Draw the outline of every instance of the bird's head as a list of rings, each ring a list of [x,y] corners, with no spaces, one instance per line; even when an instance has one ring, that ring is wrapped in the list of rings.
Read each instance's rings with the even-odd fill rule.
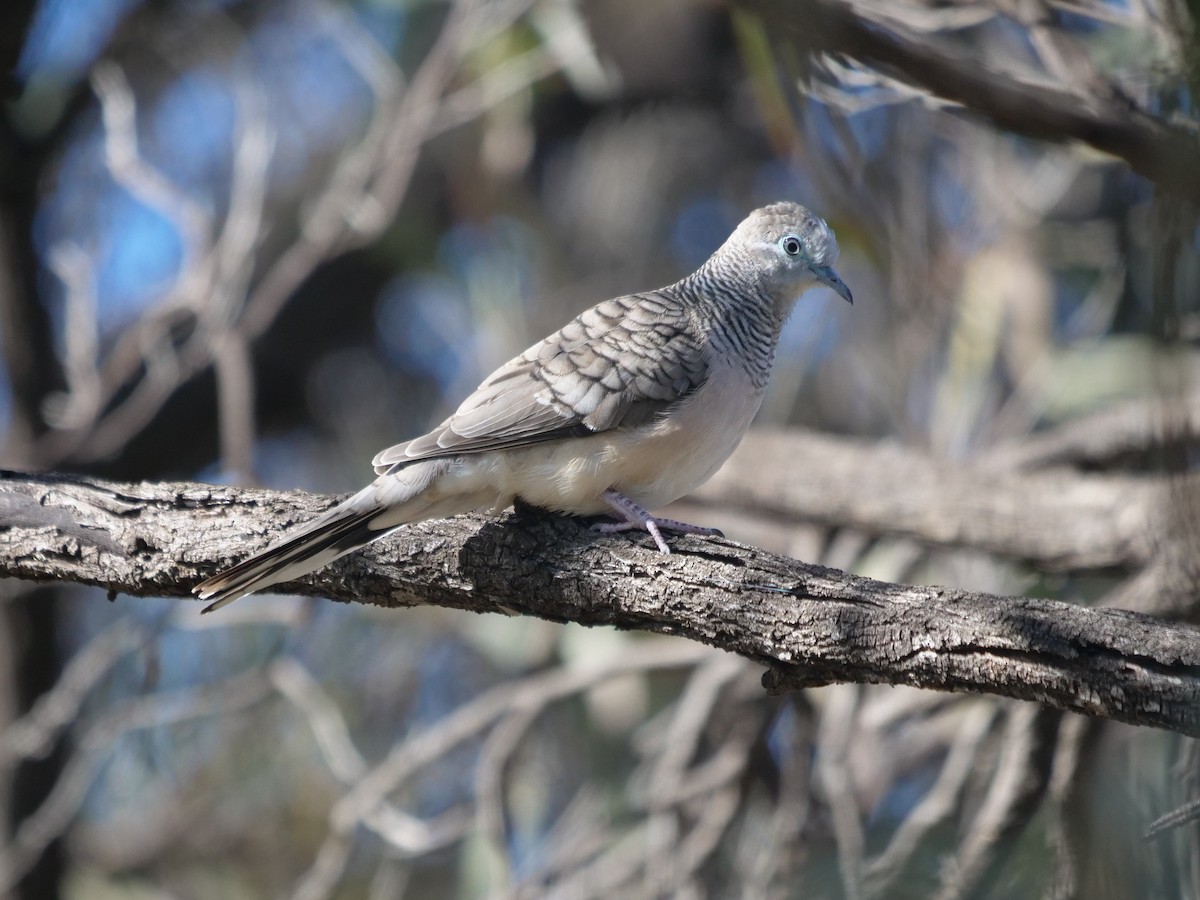
[[[741,265],[748,265],[753,277],[788,309],[797,297],[811,286],[826,285],[848,302],[853,303],[852,294],[833,267],[838,260],[839,248],[833,232],[826,222],[801,205],[791,202],[778,202],[753,211],[737,228],[719,253],[732,252],[741,258]]]

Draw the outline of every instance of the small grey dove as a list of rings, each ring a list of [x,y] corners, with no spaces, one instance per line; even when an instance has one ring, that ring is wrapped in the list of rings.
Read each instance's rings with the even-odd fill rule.
[[[663,554],[671,553],[661,531],[720,533],[654,516],[647,512],[684,496],[712,476],[740,441],[762,402],[782,326],[801,292],[825,284],[850,303],[853,295],[833,268],[839,253],[834,233],[823,220],[796,203],[778,202],[752,212],[697,271],[670,286],[601,302],[494,372],[442,424],[428,434],[382,451],[372,460],[378,478],[364,489],[261,552],[193,588],[210,612],[252,592],[305,575],[409,523],[486,508],[498,511],[518,501],[556,512],[578,515],[609,514],[620,521],[594,526],[601,531],[645,530]]]

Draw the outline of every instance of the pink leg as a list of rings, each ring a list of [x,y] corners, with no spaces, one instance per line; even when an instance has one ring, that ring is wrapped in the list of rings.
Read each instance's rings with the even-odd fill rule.
[[[719,529],[697,526],[670,519],[657,519],[651,516],[649,512],[633,501],[615,490],[609,489],[603,493],[602,497],[624,521],[613,523],[605,523],[594,525],[594,530],[604,533],[613,533],[637,529],[647,531],[651,536],[662,553],[669,555],[671,551],[662,535],[661,530],[677,532],[723,536]]]

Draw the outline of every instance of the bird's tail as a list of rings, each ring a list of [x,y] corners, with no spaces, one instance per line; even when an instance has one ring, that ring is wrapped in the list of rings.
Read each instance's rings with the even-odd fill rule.
[[[413,465],[394,475],[382,477],[350,498],[265,550],[195,586],[192,591],[201,599],[213,601],[201,611],[212,612],[247,594],[303,576],[390,533],[401,525],[440,515],[448,515],[474,508],[475,498],[453,494],[447,497],[437,483],[449,466],[445,461],[430,461]]]
[[[201,599],[213,601],[201,611],[207,613],[217,610],[243,596],[276,584],[288,581],[318,569],[388,533],[396,527],[372,528],[372,521],[382,513],[378,507],[355,508],[357,496],[331,510],[281,542],[198,584],[192,591]]]

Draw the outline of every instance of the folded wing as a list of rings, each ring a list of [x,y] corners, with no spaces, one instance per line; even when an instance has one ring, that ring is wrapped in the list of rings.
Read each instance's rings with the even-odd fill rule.
[[[420,460],[517,447],[640,425],[654,418],[695,391],[708,375],[707,355],[684,305],[676,298],[657,292],[619,297],[589,309],[564,327],[493,373],[460,406],[457,411],[429,434],[381,451],[372,462],[379,475]]]

